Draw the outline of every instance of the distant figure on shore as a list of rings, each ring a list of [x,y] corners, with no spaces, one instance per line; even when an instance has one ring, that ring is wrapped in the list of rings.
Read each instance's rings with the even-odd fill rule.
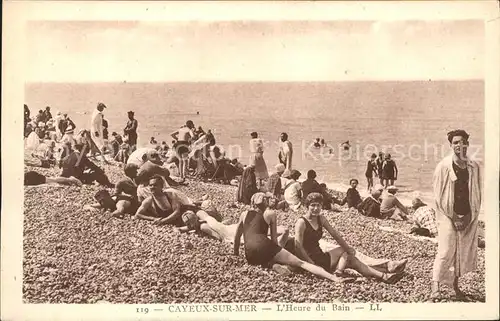
[[[433,178],[433,186],[436,211],[436,218],[438,225],[438,246],[433,268],[431,299],[436,300],[441,299],[440,283],[452,284],[457,297],[462,300],[467,296],[459,289],[458,282],[459,278],[467,273],[475,270],[477,263],[478,231],[478,219],[482,198],[482,185],[481,172],[478,163],[467,156],[467,151],[469,144],[469,134],[462,129],[452,131],[447,134],[449,143],[453,153],[442,160],[436,167]]]
[[[175,139],[175,143],[173,147],[177,154],[179,161],[179,174],[182,180],[184,180],[188,171],[188,157],[190,149],[191,140],[195,136],[194,132],[195,126],[191,120],[187,120],[185,126],[174,132],[170,135]]]
[[[382,166],[382,171],[383,179],[385,184],[383,184],[386,188],[390,185],[394,185],[394,181],[397,180],[398,172],[398,170],[395,161],[391,159],[391,154],[387,154],[386,156],[385,154],[385,160]]]
[[[288,134],[284,132],[283,132],[280,137],[280,148],[278,156],[280,163],[284,164],[286,168],[286,169],[291,170],[292,168],[292,163],[293,149],[292,144],[288,139]]]
[[[123,143],[123,139],[122,136],[115,132],[112,132],[112,138],[110,142],[112,153],[112,157],[114,158],[117,154],[119,152],[120,148]]]
[[[103,132],[104,127],[103,126],[103,121],[104,117],[103,115],[103,111],[106,107],[107,106],[103,103],[98,103],[98,104],[92,115],[91,120],[91,131],[90,129],[92,139],[95,143],[100,151],[101,151],[104,145]]]
[[[383,170],[384,158],[384,154],[383,152],[379,152],[376,161],[377,170],[379,179],[381,185],[384,185],[383,176]]]
[[[351,146],[349,140],[346,141],[341,144],[342,149],[345,151],[349,150]]]
[[[372,186],[373,188],[373,175],[378,176],[377,166],[376,161],[377,155],[373,153],[368,161],[367,166],[365,173],[365,177],[367,178],[367,189],[369,192]]]
[[[128,139],[128,143],[131,148],[131,152],[135,151],[137,149],[137,145],[138,133],[137,135],[138,122],[134,117],[134,112],[132,111],[128,111],[127,115],[129,120],[128,120],[125,128],[124,129],[124,134],[127,135]]]
[[[249,143],[251,156],[250,157],[250,164],[253,164],[255,167],[255,174],[258,184],[259,189],[262,185],[263,180],[267,180],[269,176],[267,166],[263,157],[264,148],[262,139],[258,138],[258,132],[253,132],[249,135],[251,135],[251,139]]]
[[[381,206],[380,208],[381,216],[387,219],[391,219],[400,221],[401,220],[407,220],[408,212],[405,206],[399,201],[395,195],[397,191],[397,187],[391,185],[391,186],[387,187],[387,195],[382,198]]]
[[[320,141],[321,147],[326,147],[327,145],[324,139],[322,138]]]
[[[51,109],[50,106],[46,106],[45,110],[43,112],[43,122],[45,122],[45,123],[49,121],[49,120],[53,118],[51,113],[50,110]]]
[[[201,114],[199,113],[201,112],[197,111],[197,115]]]

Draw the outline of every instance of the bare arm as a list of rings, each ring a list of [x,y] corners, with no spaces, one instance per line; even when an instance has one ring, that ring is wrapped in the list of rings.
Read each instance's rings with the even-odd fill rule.
[[[273,211],[269,211],[268,214],[268,216],[270,220],[269,225],[270,227],[271,239],[274,243],[278,244],[277,239],[277,230],[276,213]]]
[[[239,254],[239,249],[240,245],[241,237],[243,233],[243,222],[247,212],[243,212],[240,217],[235,234],[234,241],[234,255],[238,256]]]
[[[178,130],[170,134],[171,136],[172,137],[173,137],[177,142],[178,138],[179,131]]]
[[[176,220],[180,217],[181,213],[181,206],[180,202],[173,200],[172,202],[173,212],[168,216],[164,218],[162,218],[155,222],[155,224],[161,225],[165,224],[169,224]]]
[[[302,219],[298,219],[295,225],[295,253],[294,254],[299,258],[312,264],[315,264],[309,256],[305,250],[303,246],[304,238],[304,232],[306,227],[305,223]]]
[[[151,209],[152,203],[152,197],[148,197],[142,202],[140,206],[136,212],[135,217],[137,219],[142,219],[150,221],[155,221],[156,219],[157,218],[147,215],[147,212],[150,207]]]
[[[395,176],[396,180],[397,179],[398,173],[398,169],[396,163],[394,162]]]
[[[352,250],[352,249],[346,242],[342,237],[330,224],[326,218],[322,215],[320,215],[319,218],[321,221],[321,223],[329,233],[345,251],[350,254]]]

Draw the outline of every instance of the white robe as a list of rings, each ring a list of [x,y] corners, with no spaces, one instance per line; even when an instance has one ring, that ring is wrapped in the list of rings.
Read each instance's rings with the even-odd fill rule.
[[[287,141],[281,143],[280,149],[280,153],[282,158],[285,162],[285,168],[291,170],[292,168],[292,163],[293,149],[292,144],[291,142],[287,140]]]
[[[467,167],[469,174],[469,196],[471,208],[471,221],[468,227],[462,231],[455,230],[452,220],[454,199],[454,188],[457,177],[452,166],[453,160],[452,155],[449,155],[438,164],[435,170],[433,180],[433,184],[436,212],[436,219],[438,226],[438,247],[433,268],[433,281],[436,281],[447,284],[452,284],[456,275],[458,277],[475,270],[477,262],[478,222],[478,218],[481,205],[482,191],[482,180],[479,166],[475,161],[468,159],[467,163]]]
[[[97,109],[93,112],[91,120],[91,137],[95,143],[98,147],[100,150],[104,146],[103,133],[103,127],[102,123],[103,119],[103,114],[99,111]],[[98,133],[99,137],[95,136],[96,131]]]

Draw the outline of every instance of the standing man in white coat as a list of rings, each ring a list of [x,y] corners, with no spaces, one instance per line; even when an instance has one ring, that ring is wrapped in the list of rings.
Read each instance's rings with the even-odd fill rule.
[[[441,299],[440,288],[441,283],[452,285],[458,299],[466,299],[465,294],[459,289],[458,282],[460,277],[467,273],[475,270],[477,262],[478,232],[478,219],[482,197],[482,181],[479,164],[467,156],[467,151],[469,144],[469,135],[462,129],[452,131],[447,134],[453,153],[442,160],[435,169],[433,180],[433,186],[436,210],[436,219],[438,226],[438,246],[433,268],[431,295],[431,299],[436,300]]]

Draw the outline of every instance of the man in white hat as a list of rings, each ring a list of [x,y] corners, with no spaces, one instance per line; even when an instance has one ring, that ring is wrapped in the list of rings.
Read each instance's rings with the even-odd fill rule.
[[[380,210],[381,216],[385,218],[397,220],[407,220],[408,211],[404,205],[399,201],[395,195],[398,189],[398,188],[393,185],[387,187],[387,194],[382,199]]]

